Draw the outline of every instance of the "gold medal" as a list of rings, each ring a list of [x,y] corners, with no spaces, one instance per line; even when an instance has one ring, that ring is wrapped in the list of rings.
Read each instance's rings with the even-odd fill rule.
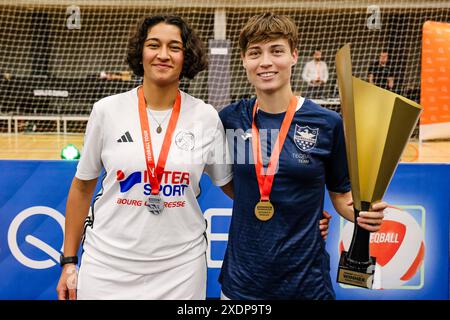
[[[257,218],[262,221],[266,221],[272,218],[274,214],[274,208],[271,202],[269,201],[260,201],[256,204],[254,212]]]

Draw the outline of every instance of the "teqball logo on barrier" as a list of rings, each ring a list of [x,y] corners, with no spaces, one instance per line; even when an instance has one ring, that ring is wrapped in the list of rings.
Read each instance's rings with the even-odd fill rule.
[[[63,249],[63,245],[59,251],[49,245],[36,237],[32,235],[28,235],[25,237],[25,241],[44,252],[53,259],[39,260],[35,260],[31,259],[24,254],[19,247],[17,236],[20,227],[24,221],[35,215],[45,215],[52,218],[57,221],[64,235],[64,229],[65,217],[59,212],[53,208],[42,206],[35,206],[24,210],[17,215],[11,223],[8,232],[8,244],[12,254],[19,262],[28,267],[34,269],[45,269],[50,268],[56,265],[55,261],[59,261],[59,257]]]

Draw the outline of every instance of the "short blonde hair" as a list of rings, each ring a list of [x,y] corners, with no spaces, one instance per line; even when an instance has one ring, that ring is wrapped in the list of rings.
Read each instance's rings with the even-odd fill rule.
[[[289,43],[292,52],[298,45],[298,31],[295,24],[288,16],[275,14],[270,12],[254,15],[246,24],[240,33],[239,40],[239,45],[241,53],[245,53],[250,43],[265,42],[281,38],[287,39]]]

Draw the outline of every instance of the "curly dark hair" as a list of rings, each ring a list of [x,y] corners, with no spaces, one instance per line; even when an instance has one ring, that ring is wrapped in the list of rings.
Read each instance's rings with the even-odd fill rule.
[[[181,74],[180,75],[180,79],[185,78],[192,79],[200,72],[206,69],[207,65],[207,58],[205,48],[203,43],[198,37],[192,28],[179,16],[167,14],[157,14],[141,19],[134,33],[130,38],[128,43],[127,62],[136,76],[144,76],[144,70],[142,64],[142,54],[144,43],[147,37],[150,28],[162,22],[172,25],[177,26],[180,30],[184,51],[184,62]]]

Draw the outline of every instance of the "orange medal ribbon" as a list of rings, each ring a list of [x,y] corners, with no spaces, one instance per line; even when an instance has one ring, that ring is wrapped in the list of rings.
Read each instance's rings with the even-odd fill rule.
[[[288,108],[285,115],[274,147],[269,161],[266,173],[264,173],[261,151],[261,146],[259,132],[255,122],[255,117],[258,106],[258,101],[256,101],[253,108],[252,131],[252,143],[253,157],[255,164],[256,174],[258,182],[261,198],[260,202],[255,206],[255,214],[260,220],[264,221],[268,220],[273,216],[274,212],[273,206],[270,202],[270,195],[275,174],[275,170],[278,164],[281,150],[283,146],[295,113],[298,102],[298,98],[294,95],[290,101]]]
[[[145,99],[142,86],[138,88],[138,100],[140,123],[144,148],[147,170],[147,172],[152,189],[151,194],[155,195],[159,194],[159,189],[171,144],[172,138],[179,116],[181,103],[181,96],[179,90],[178,92],[173,106],[173,110],[170,118],[167,130],[165,134],[156,168],[153,153],[150,131]]]

